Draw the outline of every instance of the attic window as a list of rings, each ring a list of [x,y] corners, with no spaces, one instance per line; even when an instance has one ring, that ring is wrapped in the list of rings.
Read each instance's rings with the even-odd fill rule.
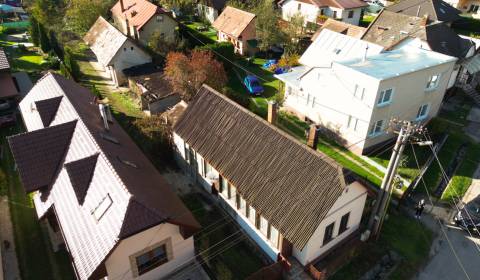
[[[102,139],[106,140],[112,143],[119,145],[120,143],[116,138],[112,136],[105,133],[100,133]]]
[[[126,165],[134,168],[138,168],[138,166],[134,163],[125,159],[121,158],[122,157],[117,156],[117,159],[121,162]]]
[[[94,210],[92,210],[91,214],[93,215],[97,222],[100,221],[100,220],[113,203],[113,202],[109,194],[107,194],[101,201]]]
[[[156,21],[159,22],[163,22],[163,15],[157,15],[156,17]]]

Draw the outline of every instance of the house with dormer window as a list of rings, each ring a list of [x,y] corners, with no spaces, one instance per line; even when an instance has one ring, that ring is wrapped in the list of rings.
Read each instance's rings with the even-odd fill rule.
[[[31,194],[39,220],[46,225],[54,251],[63,245],[69,253],[77,279],[160,279],[190,265],[195,256],[193,235],[200,227],[191,213],[173,191],[171,187],[133,141],[109,113],[107,105],[96,101],[95,97],[89,90],[62,76],[49,73],[40,79],[19,105],[26,129],[25,133],[9,137],[8,141],[25,191]]]

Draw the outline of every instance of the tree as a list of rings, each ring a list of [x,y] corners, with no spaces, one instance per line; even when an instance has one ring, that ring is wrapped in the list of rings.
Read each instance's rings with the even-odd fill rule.
[[[41,48],[44,53],[48,53],[51,49],[51,47],[50,42],[43,24],[39,23],[38,26],[39,33],[40,45]]]
[[[271,46],[283,43],[285,40],[285,33],[278,28],[278,14],[274,9],[274,5],[272,0],[263,0],[255,9],[254,11],[257,16],[256,23],[256,34],[259,41],[259,48],[264,51],[271,47]]]
[[[67,9],[65,15],[65,21],[70,29],[78,34],[82,34],[88,31],[89,29],[97,19],[100,16],[106,16],[109,8],[112,1],[96,0],[71,0],[70,4]]]
[[[299,13],[298,13],[291,17],[285,30],[286,37],[285,48],[286,52],[293,53],[297,53],[297,54],[301,52],[301,44],[298,43],[306,36],[305,18]]]
[[[62,0],[34,0],[31,7],[31,14],[35,17],[37,21],[45,26],[51,27],[55,24],[59,23],[63,17],[63,8],[64,4]]]
[[[39,30],[38,22],[34,16],[32,15],[30,18],[30,23],[29,32],[32,39],[32,43],[36,46],[39,46],[40,43]]]
[[[178,49],[177,46],[177,42],[173,42],[165,40],[164,36],[160,31],[156,31],[154,32],[153,32],[148,41],[147,45],[150,50],[155,53],[163,56],[176,49]]]
[[[175,91],[179,92],[184,100],[187,101],[191,100],[200,87],[205,83],[214,88],[220,90],[224,87],[227,81],[227,76],[223,67],[222,63],[214,59],[212,52],[201,50],[193,50],[189,56],[179,52],[171,52],[167,55],[165,71],[166,77],[171,84]]]

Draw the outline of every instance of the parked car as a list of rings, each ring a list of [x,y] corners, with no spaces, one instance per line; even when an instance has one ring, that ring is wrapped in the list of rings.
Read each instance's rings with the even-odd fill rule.
[[[16,121],[16,118],[14,114],[8,114],[10,115],[0,116],[0,128],[10,127],[11,126],[15,125]]]
[[[264,89],[257,77],[252,75],[247,75],[244,79],[244,84],[251,96],[252,95],[257,95],[257,96],[263,93]]]
[[[459,210],[454,217],[454,221],[456,225],[465,230],[470,232],[472,234],[480,235],[479,228],[480,230],[480,205],[479,201],[474,201],[462,206],[461,205]]]

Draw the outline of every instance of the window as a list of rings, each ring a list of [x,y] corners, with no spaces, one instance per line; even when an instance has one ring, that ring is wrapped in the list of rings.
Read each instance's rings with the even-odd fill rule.
[[[419,107],[416,118],[417,121],[425,119],[428,115],[428,111],[429,107],[428,104],[425,104]]]
[[[221,193],[224,197],[228,198],[228,184],[229,184],[227,180],[223,177],[221,177]]]
[[[130,49],[131,49],[132,52],[134,49],[133,45]]]
[[[352,119],[353,119],[351,115],[349,115],[348,118],[347,124],[347,128],[350,128],[352,123]]]
[[[246,216],[247,216],[247,210],[246,212],[247,207],[246,206],[246,202],[244,198],[242,196],[238,195],[239,197],[239,203],[238,208],[243,215]]]
[[[431,90],[435,89],[438,85],[439,84],[440,76],[441,75],[437,74],[430,77],[427,83],[426,90]]]
[[[320,9],[320,15],[324,15],[324,9]]]
[[[97,206],[91,213],[93,215],[97,222],[101,219],[112,204],[113,202],[109,194],[107,194]]]
[[[338,234],[340,234],[347,230],[348,226],[349,217],[350,213],[346,213],[348,214],[343,215],[341,219],[339,230]]]
[[[354,130],[355,131],[357,131],[358,125],[359,120],[357,119],[355,119]]]
[[[255,226],[256,226],[256,210],[251,206],[249,206],[249,219],[251,223]]]
[[[297,10],[300,11],[301,9],[301,3],[298,3]]]
[[[263,233],[265,237],[267,237],[268,231],[268,221],[262,216],[260,216],[260,224],[259,229],[261,233],[262,231],[262,235]]]
[[[370,131],[369,135],[372,136],[377,136],[381,134],[382,134],[383,130],[384,121],[382,120],[378,120],[380,121],[375,122]]]
[[[156,17],[156,21],[159,22],[163,22],[163,15],[157,15]]]
[[[378,106],[383,106],[388,104],[391,103],[393,93],[393,89],[390,88],[390,89],[383,90],[381,91],[379,99],[377,103]]]
[[[357,92],[359,87],[358,84],[355,84],[354,88],[354,92],[353,93],[354,97],[357,97]]]
[[[205,177],[208,177],[209,173],[213,171],[213,169],[211,165],[204,159],[203,165],[204,167],[204,171]]]
[[[333,17],[334,19],[337,18],[337,11],[333,11]]]
[[[167,254],[166,245],[164,244],[159,246],[154,249],[143,254],[135,258],[138,271],[138,275],[141,275],[167,262],[168,262],[168,258]]]
[[[333,239],[333,237],[334,223],[333,223],[329,225],[325,228],[324,238],[323,241],[323,245],[325,245]]]
[[[229,184],[230,193],[229,198],[229,199],[234,205],[236,202],[236,189],[233,185]]]
[[[353,18],[354,14],[354,11],[349,11],[348,14],[348,18]]]
[[[271,226],[270,229],[270,235],[269,239],[272,244],[275,248],[278,248],[278,245],[279,233],[277,229],[275,227]]]
[[[124,52],[126,52],[127,48],[123,47],[125,48],[123,48]]]

